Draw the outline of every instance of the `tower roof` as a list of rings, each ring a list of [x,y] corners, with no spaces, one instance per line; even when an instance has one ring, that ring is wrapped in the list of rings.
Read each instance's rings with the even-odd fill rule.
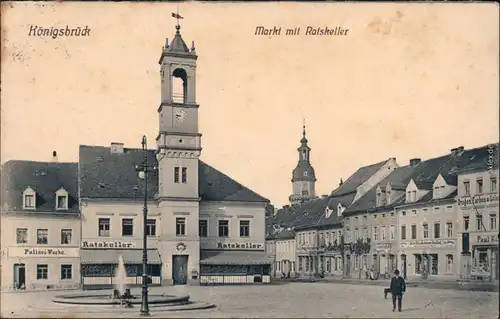
[[[166,43],[162,50],[162,53],[159,62],[161,64],[164,57],[168,56],[173,57],[180,57],[184,58],[197,59],[194,42],[193,40],[191,48],[188,47],[182,37],[180,30],[181,27],[178,23],[176,26],[176,31],[173,40],[169,43],[168,39],[166,39]]]
[[[176,25],[176,32],[174,38],[167,48],[166,49],[167,52],[184,53],[189,53],[190,51],[188,47],[182,38],[181,34],[180,33],[180,25]]]
[[[298,163],[296,167],[292,173],[292,182],[299,181],[308,181],[315,182],[316,180],[314,168],[311,166],[309,154],[310,150],[309,146],[307,145],[308,141],[306,137],[306,133],[305,120],[303,126],[302,139],[300,140],[301,146],[297,149],[299,152],[299,159]],[[301,155],[302,152],[305,155]]]

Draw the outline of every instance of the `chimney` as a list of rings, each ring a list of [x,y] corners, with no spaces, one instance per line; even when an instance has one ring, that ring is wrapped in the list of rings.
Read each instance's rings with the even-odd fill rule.
[[[409,161],[411,167],[415,167],[416,166],[421,162],[421,158],[414,158],[410,159],[410,163]]]
[[[111,145],[111,149],[110,147],[111,154],[123,154],[124,150],[124,144],[122,143],[116,142],[112,142]]]
[[[58,161],[57,152],[55,151],[53,151],[52,156],[52,161],[53,163],[57,163]]]
[[[450,150],[452,154],[456,153],[458,149],[459,148],[453,148]]]
[[[457,148],[457,152],[463,152],[464,150],[464,146],[460,146]]]

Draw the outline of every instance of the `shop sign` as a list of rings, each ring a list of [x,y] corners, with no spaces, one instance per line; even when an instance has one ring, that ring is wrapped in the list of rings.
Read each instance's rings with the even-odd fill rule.
[[[264,250],[264,245],[262,244],[245,242],[239,243],[224,242],[224,243],[219,242],[219,243],[215,244],[217,249],[238,250]]]
[[[87,249],[119,249],[136,248],[136,244],[134,242],[116,241],[82,241],[82,248]]]
[[[487,195],[480,195],[463,197],[458,199],[458,206],[465,208],[471,208],[479,206],[485,206],[491,204],[498,204],[500,196],[497,194],[489,194]]]
[[[57,247],[53,248],[43,247],[44,248],[36,247],[9,247],[8,253],[8,257],[15,258],[36,257],[40,258],[51,257],[61,258],[62,257],[75,258],[79,257],[79,249],[75,247],[61,248]]]
[[[482,243],[498,243],[498,235],[493,235],[495,236],[478,236],[477,241],[477,243],[481,244]]]
[[[444,239],[446,240],[434,239],[431,239],[427,240],[415,240],[401,243],[399,248],[403,248],[424,247],[429,248],[436,247],[455,247],[456,241],[455,243],[455,240]]]

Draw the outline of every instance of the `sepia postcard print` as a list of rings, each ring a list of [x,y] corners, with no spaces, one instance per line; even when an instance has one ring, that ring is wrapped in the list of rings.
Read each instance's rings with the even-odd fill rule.
[[[1,2],[1,216],[0,260],[1,316],[7,318],[82,318],[123,317],[194,318],[498,318],[499,250],[499,22],[498,3],[441,3],[175,2],[12,2]]]

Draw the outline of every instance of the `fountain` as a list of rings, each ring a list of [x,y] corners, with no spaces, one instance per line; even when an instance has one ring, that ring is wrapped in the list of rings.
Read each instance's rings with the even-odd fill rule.
[[[76,306],[89,305],[97,306],[99,312],[103,312],[106,308],[112,312],[116,311],[116,307],[132,308],[136,305],[140,305],[142,300],[133,295],[130,288],[126,288],[127,282],[126,283],[127,275],[126,270],[122,256],[120,255],[115,273],[112,293],[87,292],[81,293],[61,295],[54,297],[52,301],[56,304],[72,305]],[[207,309],[215,307],[213,304],[202,302],[189,301],[189,295],[181,296],[177,296],[162,294],[149,294],[148,303],[152,311],[167,311],[196,310]],[[87,306],[86,311],[90,310]]]
[[[114,280],[115,284],[114,285],[116,291],[117,289],[119,294],[123,294],[125,292],[124,288],[125,288],[127,274],[126,271],[122,255],[120,255],[118,261],[118,267],[116,268]],[[116,292],[114,292],[115,296]]]

